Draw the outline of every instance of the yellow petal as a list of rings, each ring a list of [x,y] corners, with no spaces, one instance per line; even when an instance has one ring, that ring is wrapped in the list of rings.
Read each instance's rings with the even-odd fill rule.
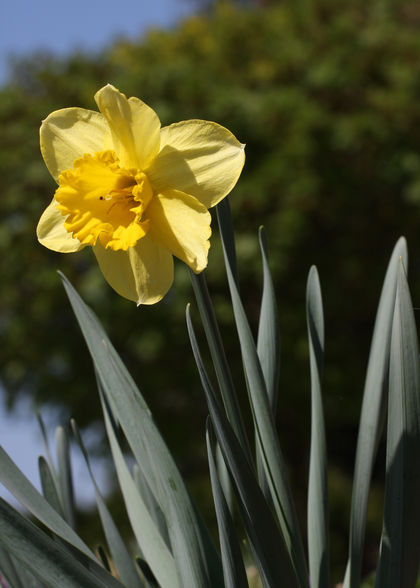
[[[161,194],[155,195],[147,208],[146,216],[150,221],[149,228],[150,236],[156,241],[168,249],[176,256],[186,263],[197,273],[201,272],[207,265],[208,251],[210,246],[209,239],[211,235],[211,216],[205,206],[192,196],[176,190],[172,190]]]
[[[58,177],[61,172],[72,167],[75,160],[81,157],[86,153],[93,153],[104,149],[106,136],[109,132],[106,120],[100,113],[80,108],[68,108],[52,112],[43,122],[40,129],[40,142],[41,152],[48,169],[58,183]]]
[[[149,165],[158,152],[160,143],[160,121],[154,110],[137,98],[128,99],[114,87],[109,84],[96,93],[95,99],[101,112],[107,121],[111,132],[113,147],[119,158],[122,167],[138,169],[142,170]]]
[[[57,207],[58,202],[54,198],[41,217],[37,227],[37,236],[40,243],[46,247],[54,251],[66,253],[78,251],[84,247],[79,240],[75,238],[65,229],[64,225],[66,217],[61,214]]]
[[[96,245],[93,249],[103,275],[113,289],[122,296],[137,303],[137,305],[144,304],[148,305],[153,304],[162,299],[172,285],[173,279],[173,259],[170,252],[153,241],[147,234],[133,247],[126,251],[105,249],[100,245]]]
[[[147,171],[149,179],[157,192],[163,193],[170,189],[176,189],[194,196],[208,208],[215,205],[231,191],[238,179],[244,164],[245,157],[243,144],[239,143],[230,131],[216,123],[198,120],[191,120],[177,123],[161,129],[160,152]]]

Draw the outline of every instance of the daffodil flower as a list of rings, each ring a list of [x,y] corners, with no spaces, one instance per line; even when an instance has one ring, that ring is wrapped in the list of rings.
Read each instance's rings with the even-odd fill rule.
[[[110,84],[96,92],[95,99],[100,112],[77,108],[67,108],[53,112],[43,121],[40,131],[41,152],[48,169],[59,185],[53,199],[42,215],[37,228],[39,242],[52,250],[65,253],[76,252],[87,246],[92,247],[102,272],[110,285],[121,295],[140,304],[153,304],[164,296],[173,282],[173,254],[198,273],[207,266],[211,216],[208,209],[222,200],[236,184],[244,163],[244,146],[225,128],[213,122],[198,120],[183,121],[162,128],[157,114],[138,98],[127,98]]]

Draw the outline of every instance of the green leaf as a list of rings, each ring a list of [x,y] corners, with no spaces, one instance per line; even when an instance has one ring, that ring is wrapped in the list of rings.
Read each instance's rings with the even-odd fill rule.
[[[106,403],[102,401],[106,429],[117,474],[130,522],[135,536],[142,552],[155,577],[163,588],[176,588],[180,586],[178,578],[177,567],[173,557],[158,530],[132,478],[117,440]]]
[[[0,448],[0,482],[6,486],[16,499],[30,511],[36,518],[47,526],[52,531],[57,535],[84,553],[90,558],[95,559],[94,555],[86,545],[75,532],[40,493],[36,489],[27,479],[10,458],[1,446]]]
[[[206,437],[208,458],[211,480],[211,484],[217,519],[225,583],[225,588],[248,588],[248,583],[244,564],[238,540],[228,504],[225,498],[219,478],[213,448],[215,444],[212,438],[210,422],[208,420],[206,430]]]
[[[420,470],[419,466],[420,444],[420,388],[419,353],[415,319],[402,260],[398,262],[398,276],[390,354],[386,471],[384,521],[379,564],[375,585],[379,588],[415,588],[420,560]]]
[[[216,374],[222,398],[228,418],[251,463],[251,455],[243,421],[235,389],[216,318],[213,306],[210,297],[204,272],[200,274],[195,274],[190,270],[191,280],[201,318]]]
[[[69,442],[68,435],[62,426],[56,428],[57,461],[58,461],[58,476],[61,499],[63,506],[65,518],[69,525],[73,528],[75,528],[75,515],[74,496],[70,458]]]
[[[263,264],[263,290],[258,328],[257,347],[257,351],[266,386],[268,398],[272,412],[275,418],[277,405],[280,367],[280,343],[277,304],[274,288],[268,263],[268,247],[266,235],[263,227],[259,228],[259,240]],[[267,499],[271,496],[268,481],[265,475],[262,452],[257,433],[256,436],[256,448],[257,468],[260,484]]]
[[[8,553],[8,552],[0,547],[0,573],[5,579],[8,588],[45,588],[45,584],[41,583],[22,563],[12,558]]]
[[[228,505],[229,509],[233,516],[234,511],[232,486],[229,472],[226,465],[221,451],[217,442],[216,445],[216,455],[215,455],[217,470],[218,478],[225,498]]]
[[[134,480],[138,490],[145,504],[150,515],[154,521],[159,532],[168,547],[170,547],[170,544],[167,527],[164,515],[149,486],[141,470],[136,463],[134,464],[133,473]]]
[[[299,579],[300,586],[308,588],[308,576],[303,546],[297,517],[288,483],[286,469],[277,434],[274,417],[271,409],[264,377],[252,334],[239,294],[230,264],[229,257],[224,245],[225,262],[236,325],[239,337],[251,408],[265,472],[268,482],[274,506],[278,517],[285,541]]]
[[[259,240],[263,264],[263,291],[258,328],[257,347],[258,356],[260,360],[262,372],[264,376],[268,396],[273,414],[275,414],[277,405],[280,368],[280,346],[279,323],[276,299],[274,287],[268,263],[268,248],[267,239],[264,227],[260,227],[259,232]]]
[[[223,248],[226,255],[229,260],[230,265],[234,279],[237,285],[239,284],[238,275],[236,250],[235,245],[234,232],[231,213],[229,197],[226,197],[216,205],[216,209],[217,217],[223,244]]]
[[[308,276],[306,299],[308,336],[309,342],[311,382],[311,440],[307,511],[309,566],[312,588],[329,588],[328,524],[328,504],[327,461],[325,431],[321,392],[321,382],[323,366],[324,340],[324,322],[321,291],[317,269],[312,267]]]
[[[218,401],[203,364],[190,317],[189,305],[186,314],[188,331],[194,355],[207,401],[215,432],[218,441],[226,464],[230,472],[237,493],[238,503],[246,530],[253,548],[254,555],[264,586],[268,587],[285,586],[292,588],[298,585],[294,569],[283,539],[269,507],[259,486],[254,473],[238,440]]]
[[[193,587],[205,588],[222,582],[222,567],[208,534],[198,520],[189,495],[181,476],[151,416],[150,411],[139,391],[94,314],[83,302],[67,280],[62,276],[63,283],[85,338],[107,400],[114,418],[119,422],[136,459],[168,520],[168,529],[172,523],[180,526],[185,534],[184,540],[190,546],[186,555],[188,561],[183,568],[191,574],[186,585]],[[173,521],[169,518],[172,514],[177,518]]]
[[[87,451],[84,445],[78,427],[73,419],[71,423],[75,439],[79,446],[86,463],[87,468],[94,487],[97,504],[102,525],[109,548],[120,578],[123,584],[128,588],[142,588],[143,584],[137,572],[137,569],[124,543],[112,517],[107,507],[93,474]]]
[[[38,462],[39,471],[40,477],[41,482],[42,492],[44,496],[49,503],[60,516],[64,519],[64,515],[62,506],[55,482],[54,477],[51,471],[49,464],[42,455],[40,456]]]
[[[55,468],[54,461],[53,461],[49,445],[46,431],[44,423],[41,415],[37,410],[36,415],[42,436],[50,472],[56,486],[57,492],[59,495],[59,486],[58,477]]]
[[[31,522],[0,498],[0,545],[10,553],[13,557],[30,570],[38,578],[52,588],[116,588],[121,588],[122,584],[91,559],[79,552],[79,557],[84,557],[86,565],[82,565],[79,559],[75,557],[60,543],[53,540]]]
[[[377,312],[371,346],[364,390],[358,437],[353,484],[352,502],[350,524],[349,557],[344,585],[345,588],[358,588],[360,583],[365,533],[367,508],[372,469],[377,447],[383,429],[387,400],[390,341],[395,302],[397,278],[398,260],[402,258],[405,266],[407,266],[407,248],[405,238],[400,238],[393,251],[387,270]]]
[[[4,577],[8,584],[12,588],[26,588],[20,576],[19,572],[7,550],[0,547],[0,574]]]

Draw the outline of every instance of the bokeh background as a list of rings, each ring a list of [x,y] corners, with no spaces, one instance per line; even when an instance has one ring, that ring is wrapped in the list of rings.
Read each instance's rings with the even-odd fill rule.
[[[56,188],[39,154],[38,129],[41,121],[53,110],[71,105],[94,109],[93,94],[109,81],[126,94],[140,97],[157,111],[163,124],[189,118],[212,119],[228,127],[247,146],[245,171],[230,198],[236,234],[242,295],[253,327],[257,324],[261,290],[261,267],[257,235],[258,226],[265,224],[270,244],[270,262],[278,297],[282,347],[278,428],[304,530],[310,421],[308,352],[305,317],[305,284],[310,265],[317,264],[324,296],[326,331],[326,353],[323,391],[330,465],[331,539],[334,581],[344,574],[352,474],[359,413],[371,334],[383,276],[394,244],[401,234],[407,237],[410,256],[409,274],[414,306],[420,306],[420,9],[417,2],[406,0],[346,0],[312,0],[197,2],[174,0],[149,32],[141,3],[132,3],[131,10],[119,9],[131,29],[119,28],[129,37],[117,39],[113,28],[101,38],[78,37],[83,11],[75,21],[57,15],[48,26],[72,30],[74,52],[57,46],[57,52],[34,52],[22,42],[22,51],[13,59],[0,88],[0,378],[11,417],[22,398],[54,411],[55,418],[66,424],[71,414],[88,433],[92,450],[99,457],[107,451],[99,421],[99,406],[91,363],[55,269],[63,271],[101,319],[151,407],[194,496],[210,524],[214,524],[205,455],[204,426],[207,410],[190,350],[184,320],[185,304],[193,299],[187,268],[177,263],[174,287],[158,306],[138,308],[117,296],[104,282],[90,251],[60,256],[37,245],[34,227]],[[228,295],[219,238],[215,224],[207,277],[240,398],[246,405],[246,392]],[[370,505],[365,572],[374,566],[379,538],[382,503],[383,451],[380,446]],[[89,542],[96,542],[93,514],[85,510],[79,518]],[[37,27],[35,9],[25,25]],[[91,26],[107,27],[93,16]],[[111,490],[113,473],[106,482]]]

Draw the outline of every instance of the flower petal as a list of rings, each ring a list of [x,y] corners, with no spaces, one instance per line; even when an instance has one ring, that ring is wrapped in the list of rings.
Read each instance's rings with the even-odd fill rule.
[[[149,230],[150,235],[154,240],[170,250],[173,254],[186,263],[197,273],[201,272],[207,265],[208,250],[210,246],[209,239],[211,235],[211,216],[205,206],[198,201],[195,197],[177,190],[172,190],[164,193],[155,195],[149,205],[146,212],[146,218],[150,219]]]
[[[111,133],[114,148],[121,162],[121,167],[134,168],[142,170],[149,165],[158,152],[160,144],[160,121],[154,110],[137,98],[128,99],[113,86],[109,84],[95,93],[95,99],[102,114],[107,120]]]
[[[81,157],[86,153],[93,153],[104,149],[106,135],[110,133],[106,120],[100,113],[80,108],[66,108],[52,113],[43,121],[40,130],[40,142],[41,152],[48,169],[58,183],[58,177],[61,172],[72,167],[75,160]]]
[[[66,230],[64,226],[66,217],[61,214],[57,207],[58,205],[57,201],[53,199],[40,218],[37,228],[37,236],[40,243],[51,250],[64,253],[74,252],[80,250],[84,247],[77,238],[73,238],[71,233]]]
[[[231,191],[238,179],[244,164],[245,157],[243,144],[239,143],[231,132],[217,123],[199,120],[191,120],[177,123],[161,129],[160,152],[147,171],[149,179],[157,192],[163,193],[170,189],[177,189],[194,196],[208,208],[215,205]]]
[[[122,296],[137,303],[137,305],[144,304],[148,305],[153,304],[162,299],[172,285],[173,279],[173,258],[170,252],[153,241],[147,234],[144,238],[140,239],[136,246],[125,251],[121,250],[117,251],[105,249],[100,245],[96,245],[93,249],[103,275],[113,289]]]

